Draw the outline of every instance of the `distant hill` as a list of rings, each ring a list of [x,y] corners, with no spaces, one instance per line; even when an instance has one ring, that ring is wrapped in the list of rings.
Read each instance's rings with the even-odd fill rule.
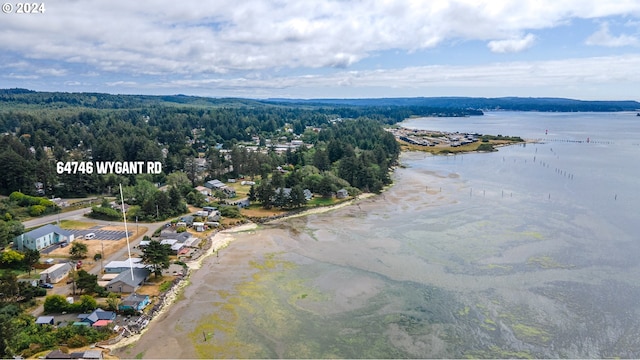
[[[559,98],[531,98],[513,97],[491,98],[457,97],[415,97],[411,98],[379,98],[345,99],[268,99],[269,102],[294,104],[348,106],[418,106],[438,108],[447,108],[493,110],[534,111],[557,112],[575,112],[579,111],[594,112],[637,111],[640,107],[640,103],[636,101],[589,101]]]
[[[634,111],[640,110],[640,103],[636,101],[589,101],[560,98],[534,98],[512,97],[490,98],[460,97],[365,98],[355,99],[292,99],[276,98],[263,100],[240,98],[217,98],[182,95],[118,95],[98,93],[38,92],[26,89],[13,88],[15,89],[0,89],[0,104],[13,105],[58,107],[81,107],[101,109],[128,109],[151,105],[171,105],[217,107],[252,107],[277,106],[314,108],[315,107],[329,108],[344,107],[397,107],[431,109],[433,113],[448,112],[442,109],[479,110],[499,110],[560,112],[575,112],[579,111],[594,112]],[[468,115],[481,115],[480,111],[467,114]]]
[[[99,109],[129,109],[152,105],[184,105],[217,107],[215,106],[234,107],[262,107],[266,104],[251,99],[231,98],[217,98],[181,95],[164,95],[160,96],[150,95],[119,95],[99,93],[39,92],[17,88],[11,89],[0,89],[0,103],[28,106],[46,106],[51,108],[74,107],[81,107]]]

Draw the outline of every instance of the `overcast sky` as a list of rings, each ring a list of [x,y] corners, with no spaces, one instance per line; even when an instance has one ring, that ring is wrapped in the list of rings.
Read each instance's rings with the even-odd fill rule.
[[[136,94],[180,94],[228,97],[348,98],[418,96],[546,96],[585,99],[640,99],[640,0],[449,0],[399,1],[227,0],[44,0],[44,13],[18,14],[17,3],[0,13],[0,88],[18,87],[44,91],[97,92]]]

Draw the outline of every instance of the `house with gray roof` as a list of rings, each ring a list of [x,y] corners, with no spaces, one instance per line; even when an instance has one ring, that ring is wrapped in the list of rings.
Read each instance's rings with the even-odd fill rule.
[[[137,311],[141,311],[150,303],[150,299],[148,295],[146,295],[133,293],[123,299],[122,303],[119,305],[119,309],[122,310],[132,309]]]
[[[285,197],[286,199],[290,198],[292,189],[290,188],[279,188],[275,189],[276,194],[277,193],[281,191]],[[303,189],[303,194],[306,201],[310,201],[313,197],[313,193],[308,189]]]
[[[113,292],[128,293],[132,293],[136,291],[147,279],[151,273],[149,269],[143,268],[134,268],[132,277],[132,271],[129,269],[122,272],[115,278],[109,281],[106,287],[107,290]]]
[[[56,264],[44,270],[40,274],[40,282],[45,283],[53,283],[51,284],[57,283],[66,277],[72,269],[72,266],[68,263],[59,263],[61,264]]]
[[[104,266],[104,272],[112,274],[119,273],[128,270],[132,268],[146,268],[146,265],[142,263],[142,258],[132,258],[127,260],[117,261],[112,261]]]
[[[74,239],[73,233],[51,224],[48,224],[41,227],[22,234],[14,238],[14,246],[20,251],[24,251],[25,249],[40,250],[56,244],[67,243],[71,243]]]
[[[52,316],[39,316],[36,320],[36,322],[35,323],[39,325],[54,325],[54,317]]]
[[[349,195],[347,190],[343,188],[343,189],[338,190],[336,193],[336,197],[339,199],[343,199],[348,197]]]
[[[100,308],[96,309],[81,321],[86,322],[93,324],[100,320],[107,320],[114,321],[116,318],[116,313],[111,311],[106,311]]]

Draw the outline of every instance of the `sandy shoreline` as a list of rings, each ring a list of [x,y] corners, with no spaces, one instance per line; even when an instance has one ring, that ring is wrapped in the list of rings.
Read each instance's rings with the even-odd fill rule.
[[[177,284],[168,291],[163,299],[162,305],[160,309],[150,322],[149,325],[138,334],[127,337],[112,345],[105,345],[104,348],[109,349],[112,353],[120,351],[134,344],[139,344],[143,336],[152,326],[156,322],[169,314],[169,310],[176,304],[176,301],[180,295],[191,283],[190,279],[194,275],[194,271],[201,269],[204,263],[212,257],[218,251],[225,248],[236,239],[235,234],[258,229],[259,225],[252,222],[233,227],[216,233],[211,239],[212,243],[208,250],[201,256],[197,259],[186,263],[188,270],[187,275]],[[349,206],[360,200],[371,198],[377,194],[365,193],[354,198],[335,205],[318,207],[275,219],[266,222],[266,224],[275,224],[288,219],[323,213],[335,210]],[[148,346],[152,347],[155,345],[149,342]]]

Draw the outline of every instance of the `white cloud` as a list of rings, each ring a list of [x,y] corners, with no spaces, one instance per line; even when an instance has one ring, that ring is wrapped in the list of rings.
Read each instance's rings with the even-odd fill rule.
[[[396,49],[409,52],[433,47],[449,41],[464,40],[488,41],[491,51],[517,51],[532,45],[534,37],[530,32],[569,22],[572,18],[589,18],[640,13],[640,1],[609,2],[596,0],[556,0],[504,1],[491,0],[409,1],[279,1],[249,0],[245,1],[219,0],[214,2],[157,0],[153,2],[120,0],[104,1],[66,1],[62,0],[48,5],[47,13],[39,17],[6,17],[0,26],[3,36],[0,40],[0,48],[22,53],[25,57],[88,64],[98,71],[121,72],[129,74],[219,74],[242,70],[290,68],[348,67],[378,51]],[[523,38],[516,37],[523,33],[528,34]]]
[[[458,88],[458,95],[493,96],[517,95],[524,96],[534,93],[549,96],[548,89],[562,89],[570,92],[560,96],[582,98],[579,90],[587,87],[600,88],[617,87],[621,93],[607,93],[607,98],[628,98],[627,89],[636,85],[640,80],[640,73],[634,70],[640,67],[640,55],[625,55],[593,58],[527,62],[507,62],[470,66],[451,66],[439,65],[357,71],[339,71],[326,75],[308,75],[252,78],[248,77],[240,77],[225,79],[184,79],[146,84],[148,88],[163,89],[188,89],[187,92],[209,94],[223,91],[240,95],[244,94],[272,96],[275,92],[293,97],[301,97],[303,93],[315,92],[315,97],[334,97],[339,93],[352,92],[347,97],[363,97],[361,90],[386,89],[386,96],[420,96],[430,93],[443,95],[442,89]],[[520,89],[523,93],[499,93],[505,89]]]
[[[502,40],[496,40],[490,41],[487,45],[492,52],[498,53],[502,53],[519,52],[531,47],[535,43],[536,37],[532,34],[528,34],[524,37]]]
[[[185,88],[200,92],[231,92],[253,96],[254,92],[277,90],[323,88],[345,91],[369,87],[424,90],[456,86],[472,88],[509,86],[542,87],[547,84],[605,84],[628,80],[612,77],[622,70],[635,73],[621,58],[577,59],[530,63],[526,62],[467,66],[431,66],[435,61],[428,56],[429,51],[446,51],[447,45],[488,44],[482,62],[495,53],[520,52],[544,41],[542,30],[569,25],[576,19],[601,19],[618,16],[632,24],[634,19],[640,18],[640,0],[607,1],[595,0],[448,0],[430,1],[408,0],[364,0],[354,1],[332,0],[302,1],[263,0],[169,1],[88,0],[84,1],[60,0],[47,5],[47,12],[41,16],[4,16],[0,25],[1,67],[9,69],[6,79],[25,80],[45,79],[49,76],[60,76],[60,82],[70,85],[114,89],[154,91]],[[628,35],[611,35],[607,24],[590,37],[592,44],[630,44],[633,39]],[[408,53],[426,54],[415,67],[403,67],[392,62]],[[363,70],[368,62],[361,60],[378,55],[386,61],[375,70]],[[477,59],[457,57],[457,63],[473,63]],[[637,67],[635,56],[626,59]],[[605,65],[611,69],[602,75]],[[332,96],[330,91],[319,96]],[[613,60],[610,65],[601,59]],[[37,64],[46,64],[40,71]],[[30,86],[36,82],[23,82]]]
[[[31,74],[31,75],[18,74],[14,73],[8,73],[10,74],[3,75],[3,77],[8,79],[23,80],[30,80],[39,79],[40,77],[36,75]]]
[[[120,87],[118,86],[131,87],[136,86],[139,84],[137,82],[127,81],[115,81],[113,82],[106,82],[106,85],[110,87]]]
[[[633,36],[622,34],[618,36],[614,36],[610,31],[608,22],[603,22],[598,30],[586,39],[585,44],[590,45],[612,47],[635,46],[639,44],[639,39]]]
[[[68,73],[66,69],[65,69],[44,68],[38,69],[36,72],[39,74],[47,76],[63,76],[67,74]]]

